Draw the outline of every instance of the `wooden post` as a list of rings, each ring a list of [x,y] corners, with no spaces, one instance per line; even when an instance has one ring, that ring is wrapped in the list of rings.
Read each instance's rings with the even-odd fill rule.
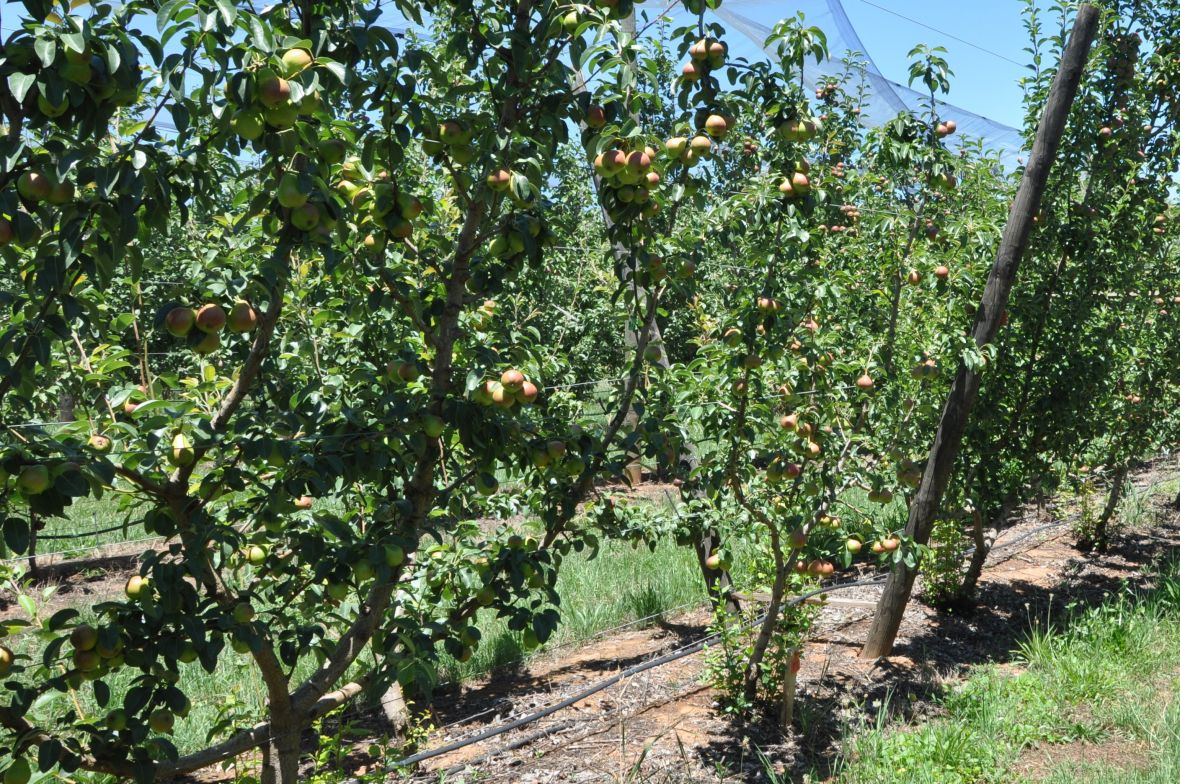
[[[1045,188],[1098,26],[1099,10],[1088,2],[1080,7],[1040,122],[1026,168],[1024,172],[974,321],[973,338],[979,347],[992,342],[998,330]],[[928,542],[934,520],[942,500],[980,384],[980,374],[960,364],[939,423],[921,484],[910,506],[906,534],[922,545]],[[917,573],[899,562],[890,573],[861,657],[874,658],[890,654]]]
[[[797,675],[799,667],[799,647],[793,647],[788,650],[786,671],[783,676],[782,699],[779,721],[780,727],[785,734],[789,732],[793,721],[793,716],[797,682]]]

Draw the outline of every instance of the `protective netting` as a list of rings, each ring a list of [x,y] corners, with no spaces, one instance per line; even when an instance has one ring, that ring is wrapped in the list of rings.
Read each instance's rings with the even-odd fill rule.
[[[731,53],[752,59],[764,55],[762,47],[774,24],[785,16],[803,12],[806,25],[819,27],[826,34],[830,59],[818,64],[809,59],[803,79],[809,87],[845,71],[844,57],[851,52],[857,54],[864,67],[864,76],[871,93],[861,115],[863,121],[870,125],[882,124],[904,110],[919,113],[925,95],[887,78],[878,70],[847,15],[840,0],[793,0],[789,3],[770,0],[727,0],[714,12],[727,29],[747,37],[749,44],[728,41]],[[998,152],[1005,167],[1015,167],[1021,155],[1024,142],[1019,130],[960,107],[939,101],[939,114],[958,123],[958,139],[979,138],[986,148]]]

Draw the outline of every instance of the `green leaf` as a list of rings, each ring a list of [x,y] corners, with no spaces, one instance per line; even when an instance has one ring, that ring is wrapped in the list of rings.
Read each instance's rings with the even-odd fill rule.
[[[237,14],[236,4],[230,0],[215,0],[215,3],[224,21],[227,26],[232,26],[236,20]]]
[[[14,99],[18,102],[23,102],[30,89],[36,81],[36,75],[18,72],[14,72],[8,76],[8,85]]]
[[[51,67],[56,57],[57,49],[56,40],[46,37],[35,39],[34,46],[34,50],[44,67]]]
[[[275,43],[273,35],[269,29],[265,26],[259,18],[252,16],[249,19],[249,25],[254,45],[257,49],[269,54],[275,50]]]

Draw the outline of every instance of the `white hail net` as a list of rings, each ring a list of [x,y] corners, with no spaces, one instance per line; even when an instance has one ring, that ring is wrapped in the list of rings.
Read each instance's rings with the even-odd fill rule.
[[[805,24],[819,28],[825,33],[830,58],[818,64],[809,58],[804,73],[804,82],[811,88],[846,71],[845,59],[851,52],[863,67],[862,75],[867,83],[869,94],[861,115],[863,123],[872,126],[881,125],[904,110],[921,115],[924,94],[885,77],[875,65],[847,15],[840,0],[793,0],[789,3],[770,0],[727,0],[713,13],[727,29],[745,36],[753,46],[729,41],[731,53],[751,59],[765,56],[764,43],[772,28],[782,18],[803,11]],[[958,139],[974,138],[982,140],[983,146],[998,153],[1004,166],[1010,169],[1018,164],[1024,145],[1021,131],[958,106],[938,101],[939,115],[958,123]],[[681,6],[673,21],[680,24],[686,21]]]

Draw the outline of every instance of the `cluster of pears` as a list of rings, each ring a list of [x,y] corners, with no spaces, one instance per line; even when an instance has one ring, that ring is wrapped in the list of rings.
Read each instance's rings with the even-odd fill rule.
[[[688,82],[695,82],[699,81],[715,70],[724,66],[728,53],[728,46],[722,41],[710,38],[701,38],[691,45],[688,51],[690,61],[682,66],[682,78]]]
[[[594,161],[594,168],[604,185],[603,191],[608,210],[616,214],[633,205],[639,206],[641,216],[650,217],[658,212],[658,203],[651,201],[651,194],[661,183],[661,176],[654,166],[657,153],[651,146],[630,148],[612,147],[597,155]]]
[[[727,114],[706,110],[699,110],[696,117],[696,125],[699,130],[691,136],[676,136],[668,139],[665,143],[665,151],[673,159],[687,166],[691,166],[700,160],[711,158],[716,151],[715,142],[723,141],[736,124],[736,120]]]
[[[538,246],[553,243],[555,237],[540,217],[529,213],[512,213],[507,215],[501,223],[497,235],[493,238],[488,247],[489,256],[503,260],[513,268],[518,267],[527,254],[528,246],[530,242]]]
[[[13,72],[9,80],[18,73],[35,76],[34,86],[24,97],[23,103],[30,125],[36,126],[45,121],[52,121],[64,128],[76,129],[88,116],[112,112],[117,107],[132,105],[137,100],[143,75],[140,69],[138,50],[131,40],[106,42],[93,38],[83,41],[83,49],[76,49],[76,36],[61,39],[49,49],[42,48],[29,35],[17,35],[5,43],[5,63]],[[47,65],[42,58],[47,50],[54,58]],[[31,111],[34,104],[37,112]]]
[[[471,163],[476,157],[476,150],[472,143],[473,133],[470,123],[463,118],[454,118],[445,120],[439,124],[433,138],[423,139],[422,148],[425,153],[435,158],[449,158],[453,163],[463,166]]]
[[[824,126],[820,120],[808,117],[797,116],[785,120],[776,126],[776,133],[783,141],[795,143],[805,143],[810,141],[820,134]]]
[[[815,97],[820,100],[830,103],[835,100],[840,88],[839,83],[834,81],[828,81],[817,86],[815,93]]]
[[[859,220],[860,216],[859,210],[855,205],[848,204],[840,206],[839,211],[841,216],[838,220],[843,222],[833,222],[829,225],[822,224],[816,228],[821,231],[829,230],[835,233],[851,232],[855,233],[854,224]]]
[[[517,404],[530,405],[536,400],[539,394],[539,388],[518,369],[511,368],[504,371],[498,380],[490,380],[475,389],[471,398],[479,404],[489,406],[493,405],[507,409]]]
[[[303,116],[314,114],[321,106],[318,92],[305,92],[298,82],[291,81],[314,65],[314,57],[307,49],[293,48],[283,53],[277,65],[267,65],[247,74],[247,78],[237,93],[239,107],[230,120],[230,127],[240,137],[248,141],[259,140],[268,130],[279,131],[290,128]]]
[[[73,628],[69,637],[73,669],[85,680],[92,680],[111,670],[122,666],[124,662],[124,641],[119,628],[112,626],[100,630],[88,624],[83,623]]]
[[[630,16],[634,10],[634,0],[590,0],[588,4],[605,15],[607,19],[614,21],[622,20]],[[574,35],[584,18],[580,12],[578,6],[574,6],[560,17],[561,26],[567,34]]]
[[[181,305],[171,308],[164,317],[164,329],[173,336],[187,339],[193,350],[200,354],[209,354],[217,349],[221,342],[220,334],[227,328],[234,333],[249,333],[257,326],[258,314],[249,302],[238,300],[228,312],[218,304],[208,303],[196,308]]]
[[[586,463],[583,456],[569,450],[565,441],[558,439],[553,439],[546,441],[539,441],[531,445],[529,451],[530,461],[536,469],[544,469],[552,467],[559,468],[562,472],[571,477],[579,475],[586,469]]]
[[[355,223],[365,249],[375,253],[382,252],[389,238],[399,241],[411,238],[414,228],[414,222],[422,213],[424,208],[422,202],[393,179],[387,171],[380,171],[370,178],[357,161],[351,159],[343,162],[340,169],[340,178],[335,187],[337,191],[355,210]]]
[[[17,214],[0,214],[0,246],[16,243],[34,243],[40,235],[40,229],[32,214],[39,206],[48,205],[59,207],[73,203],[76,193],[74,184],[68,180],[56,178],[51,167],[42,167],[39,162],[34,162],[16,178],[16,190],[24,209],[17,210]]]
[[[792,169],[780,182],[778,188],[781,194],[788,200],[795,200],[805,198],[811,191],[811,183],[809,178],[810,164],[806,159],[801,158],[792,164]]]

